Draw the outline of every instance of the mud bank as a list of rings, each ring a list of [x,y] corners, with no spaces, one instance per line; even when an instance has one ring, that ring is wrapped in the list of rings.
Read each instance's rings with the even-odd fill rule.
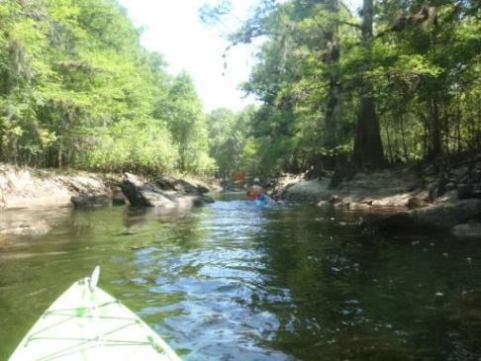
[[[99,197],[103,196],[108,198],[113,194],[107,177],[92,173],[76,171],[68,172],[60,172],[52,170],[40,170],[28,168],[20,168],[8,165],[0,164],[0,209],[45,209],[57,207],[69,207],[75,205],[76,197],[86,196]]]
[[[272,195],[284,201],[305,202],[315,204],[320,207],[331,207],[341,210],[354,210],[366,213],[364,227],[370,230],[388,232],[435,230],[448,230],[454,235],[460,237],[481,237],[481,155],[475,155],[458,162],[454,161],[439,165],[429,165],[413,167],[404,167],[368,173],[358,173],[353,178],[345,180],[333,188],[330,175],[319,179],[307,180],[301,176],[285,175],[278,180]]]
[[[74,171],[43,170],[0,164],[0,237],[9,234],[34,234],[48,231],[51,227],[41,214],[48,210],[76,208],[93,208],[113,205],[117,206],[128,205],[139,207],[178,208],[192,208],[213,200],[205,194],[211,191],[220,190],[215,184],[208,184],[192,177],[178,178],[165,175],[159,175],[151,179],[131,174],[104,174]],[[39,217],[35,216],[35,212],[40,210]]]

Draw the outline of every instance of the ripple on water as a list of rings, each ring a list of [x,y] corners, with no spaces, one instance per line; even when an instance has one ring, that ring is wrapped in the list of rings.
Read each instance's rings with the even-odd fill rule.
[[[481,250],[477,242],[463,243],[428,235],[411,239],[400,235],[395,240],[360,234],[354,226],[357,216],[333,214],[311,207],[294,207],[258,208],[248,201],[221,201],[189,213],[162,213],[116,209],[69,213],[50,234],[33,238],[24,237],[3,247],[0,254],[0,359],[5,359],[36,318],[72,281],[85,276],[97,263],[102,265],[101,285],[137,313],[179,351],[186,361],[217,360],[389,361],[430,360],[470,361],[480,354]]]

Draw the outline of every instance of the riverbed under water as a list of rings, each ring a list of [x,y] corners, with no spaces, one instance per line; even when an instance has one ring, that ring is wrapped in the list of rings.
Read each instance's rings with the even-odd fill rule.
[[[359,213],[335,213],[310,206],[259,207],[234,195],[224,195],[216,203],[191,211],[163,213],[153,209],[106,208],[89,211],[60,210],[44,216],[55,218],[55,227],[46,234],[34,236],[18,236],[0,243],[0,360],[6,360],[28,329],[49,305],[73,282],[88,275],[97,263],[102,268],[100,286],[127,305],[168,341],[185,360],[311,360],[316,361],[481,360],[481,240],[462,241],[440,234],[373,236],[359,232]]]

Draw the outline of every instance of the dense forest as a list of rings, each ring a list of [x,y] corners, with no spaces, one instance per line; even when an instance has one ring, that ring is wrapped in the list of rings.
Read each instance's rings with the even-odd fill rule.
[[[71,167],[100,170],[146,169],[193,171],[214,168],[215,162],[209,155],[207,126],[201,103],[191,79],[187,74],[168,75],[162,56],[145,51],[139,44],[140,31],[134,28],[125,11],[113,0],[9,0],[0,2],[0,161],[44,167]]]
[[[260,2],[250,19],[236,32],[229,35],[233,45],[252,42],[256,37],[263,40],[257,63],[244,89],[258,98],[263,103],[254,116],[253,139],[257,147],[260,169],[281,169],[295,172],[308,169],[313,166],[317,169],[352,169],[381,168],[391,164],[440,159],[454,153],[481,149],[481,108],[479,100],[481,92],[481,4],[474,0],[393,0],[385,1],[363,0],[357,13],[340,0],[300,0],[278,1],[265,0]],[[230,1],[222,1],[213,6],[205,6],[200,13],[207,23],[214,23],[230,12]]]
[[[439,159],[452,154],[481,148],[481,4],[475,0],[379,0],[364,0],[358,14],[340,0],[261,0],[241,28],[229,35],[232,46],[261,38],[262,44],[257,53],[257,61],[250,78],[243,86],[245,91],[256,96],[260,104],[238,112],[220,108],[206,114],[189,74],[170,75],[161,55],[149,52],[140,45],[141,31],[135,28],[122,7],[114,0],[10,0],[0,2],[0,161],[42,167],[71,167],[105,171],[150,170],[193,172],[216,170],[225,177],[240,169],[250,173],[300,172],[313,168],[317,170],[381,168],[392,164]],[[200,18],[212,27],[230,12],[230,0],[200,8]]]

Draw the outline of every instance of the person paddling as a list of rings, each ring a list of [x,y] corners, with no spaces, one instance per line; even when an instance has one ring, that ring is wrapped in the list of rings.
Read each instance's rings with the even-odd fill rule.
[[[257,185],[252,185],[249,189],[247,193],[247,198],[248,196],[249,200],[257,200],[261,198],[265,193],[264,189],[261,186]]]
[[[251,185],[251,186],[247,192],[247,196],[249,200],[254,201],[257,203],[265,204],[269,204],[272,200],[271,199],[266,193],[265,189],[260,185],[260,181],[259,178],[254,178],[253,185]]]

